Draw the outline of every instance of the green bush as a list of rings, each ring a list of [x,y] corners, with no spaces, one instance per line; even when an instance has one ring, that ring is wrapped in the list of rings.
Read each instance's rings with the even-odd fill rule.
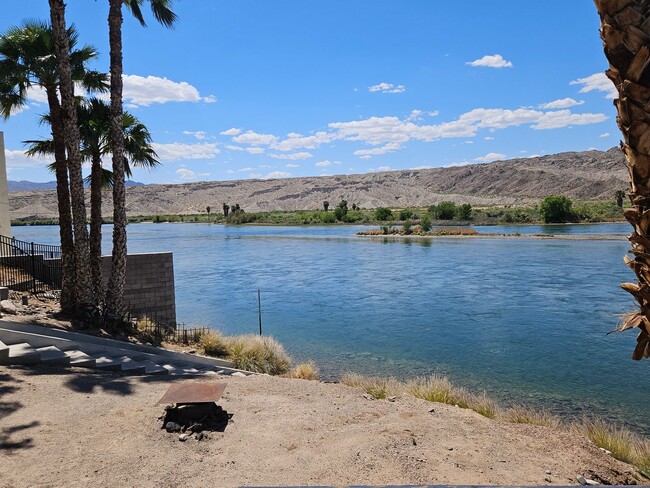
[[[326,212],[321,212],[320,218],[322,223],[328,223],[328,224],[337,222],[336,221],[336,216],[334,213]]]
[[[420,225],[421,229],[425,232],[429,232],[431,230],[432,226],[432,222],[431,218],[429,214],[425,214],[420,220]]]
[[[334,213],[336,220],[340,221],[344,219],[343,218],[347,213],[347,209],[345,209],[342,207],[337,207],[334,212]]]
[[[375,219],[379,221],[382,221],[393,220],[393,215],[392,211],[388,208],[384,207],[380,207],[375,210],[374,215]]]
[[[412,222],[407,220],[403,224],[403,230],[405,235],[410,235],[412,232]]]
[[[542,202],[540,208],[540,213],[545,223],[562,223],[569,222],[575,219],[575,216],[572,210],[572,202],[567,196],[547,196]]]
[[[442,201],[437,205],[433,205],[429,207],[429,211],[436,219],[447,220],[452,220],[456,213],[456,203],[449,201]]]
[[[417,218],[417,216],[415,212],[411,209],[407,208],[400,211],[399,216],[399,220],[404,221]]]
[[[465,204],[458,206],[455,211],[455,215],[456,219],[461,220],[468,220],[471,218],[472,208],[470,204]]]

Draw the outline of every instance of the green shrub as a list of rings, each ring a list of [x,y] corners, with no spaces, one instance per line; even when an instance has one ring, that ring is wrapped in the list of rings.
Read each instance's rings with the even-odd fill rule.
[[[375,210],[374,215],[375,219],[379,221],[384,221],[393,220],[393,215],[392,211],[388,208],[384,207],[380,207]]]
[[[420,220],[420,225],[421,229],[425,232],[429,232],[431,230],[432,226],[432,222],[431,218],[429,214],[425,214]]]
[[[399,216],[399,220],[403,221],[417,218],[417,216],[415,212],[411,209],[407,208],[400,211]]]
[[[403,230],[405,235],[410,235],[412,232],[412,222],[407,220],[407,221],[403,223]]]
[[[547,223],[563,223],[572,221],[575,218],[572,209],[572,202],[567,196],[549,196],[544,198],[540,207],[540,213],[544,222]]]
[[[336,216],[334,213],[326,212],[321,212],[320,217],[322,223],[326,223],[328,224],[335,223],[336,221]]]
[[[442,220],[451,220],[454,218],[456,211],[456,203],[449,201],[441,201],[438,205],[434,205],[430,206],[428,210],[430,214],[434,216],[434,218]]]
[[[472,209],[471,205],[466,203],[461,205],[457,207],[455,211],[455,215],[456,219],[461,220],[469,220],[471,217]]]

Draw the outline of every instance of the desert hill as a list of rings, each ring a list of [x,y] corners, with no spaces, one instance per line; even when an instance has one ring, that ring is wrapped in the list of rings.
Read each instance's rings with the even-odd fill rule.
[[[342,198],[363,208],[425,206],[446,200],[477,205],[530,203],[552,194],[584,199],[613,199],[615,191],[628,188],[628,179],[624,158],[619,148],[613,148],[607,151],[568,152],[540,157],[507,160],[490,163],[445,168],[393,171],[364,174],[260,180],[218,181],[140,186],[127,188],[127,210],[129,215],[179,214],[205,212],[206,206],[211,206],[214,212],[220,211],[223,203],[238,204],[247,211],[318,209],[326,199],[334,206]],[[10,193],[11,218],[40,217],[57,217],[55,190],[50,190],[14,192]],[[110,192],[106,192],[104,212],[108,216],[112,205]]]

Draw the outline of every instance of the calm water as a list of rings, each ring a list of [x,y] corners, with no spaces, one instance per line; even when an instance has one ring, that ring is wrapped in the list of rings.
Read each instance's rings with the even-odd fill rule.
[[[636,333],[606,335],[617,323],[616,315],[635,308],[631,297],[617,287],[620,282],[635,279],[621,259],[628,248],[627,241],[571,241],[456,239],[397,241],[370,240],[353,236],[359,227],[230,227],[200,224],[141,224],[129,226],[129,252],[174,251],[178,319],[188,324],[208,324],[230,333],[257,332],[257,288],[262,289],[263,331],[281,340],[296,359],[314,358],[328,378],[347,370],[404,377],[439,372],[470,388],[484,389],[505,403],[541,405],[567,416],[593,413],[621,422],[648,435],[650,428],[646,407],[650,388],[650,363],[630,360]],[[482,228],[478,232],[628,234],[627,223],[571,226],[503,226]],[[46,243],[58,243],[56,227],[15,227],[16,238]]]

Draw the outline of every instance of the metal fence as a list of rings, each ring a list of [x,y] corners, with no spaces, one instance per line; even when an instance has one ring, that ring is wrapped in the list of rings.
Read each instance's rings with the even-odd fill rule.
[[[202,337],[211,330],[207,327],[186,327],[183,323],[167,324],[158,322],[147,315],[144,315],[135,320],[136,326],[139,331],[150,335],[153,343],[162,341],[183,344],[193,344],[199,342]]]
[[[0,236],[0,286],[4,286],[17,291],[27,291],[35,293],[61,289],[61,250],[60,246],[37,244],[3,236]]]

